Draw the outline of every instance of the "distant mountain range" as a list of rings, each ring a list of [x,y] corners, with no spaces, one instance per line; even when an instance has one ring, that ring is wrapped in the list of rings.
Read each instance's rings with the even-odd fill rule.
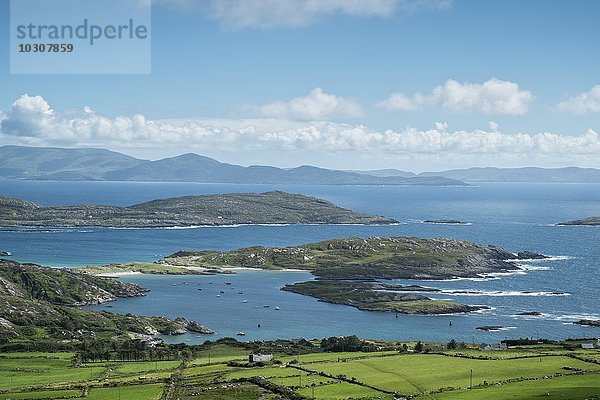
[[[8,179],[59,180],[95,180],[128,181],[228,183],[281,184],[383,185],[457,186],[466,184],[455,179],[432,176],[415,177],[387,176],[381,177],[358,173],[305,166],[289,169],[285,169],[268,166],[251,166],[247,167],[219,162],[211,158],[191,153],[155,161],[142,160],[119,153],[103,149],[67,149],[14,146],[0,147],[0,178]]]
[[[386,169],[366,171],[350,171],[357,173],[379,177],[388,177],[393,176],[409,178],[412,177],[443,177],[472,183],[481,182],[548,182],[581,183],[600,183],[600,169],[572,167],[556,168],[544,168],[534,167],[512,168],[482,167],[474,167],[466,169],[458,169],[435,172],[425,172],[417,174],[411,172],[393,169]]]
[[[459,169],[436,172],[415,173],[394,169],[385,169],[365,171],[332,170],[307,165],[289,169],[257,165],[247,167],[220,162],[211,158],[191,153],[155,161],[144,160],[104,149],[73,149],[15,146],[2,146],[0,150],[0,179],[65,180],[155,181],[160,182],[246,183],[263,184],[388,185],[439,186],[457,186],[480,182],[553,182],[600,183],[600,169],[570,167],[562,168],[498,168],[494,167]]]

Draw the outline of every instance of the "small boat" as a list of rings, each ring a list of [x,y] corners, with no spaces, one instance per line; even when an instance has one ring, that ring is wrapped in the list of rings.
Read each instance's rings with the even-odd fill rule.
[[[246,303],[249,301],[247,300],[243,300],[242,303]]]
[[[12,256],[12,253],[8,251],[2,251],[1,253],[0,251],[0,256]]]
[[[225,285],[232,285],[232,282],[225,282]]]
[[[241,291],[237,293],[240,295],[244,293]]]
[[[281,309],[277,306],[273,309],[278,310],[279,310]]]
[[[221,294],[224,294],[224,291],[220,291]]]
[[[196,289],[199,291],[200,291],[203,289],[201,288]]]
[[[245,333],[243,331],[239,331],[236,335],[241,336],[245,336]]]
[[[217,295],[215,296],[217,297],[221,297],[221,295],[219,294]]]
[[[268,308],[271,306],[269,305],[263,305],[264,308]]]

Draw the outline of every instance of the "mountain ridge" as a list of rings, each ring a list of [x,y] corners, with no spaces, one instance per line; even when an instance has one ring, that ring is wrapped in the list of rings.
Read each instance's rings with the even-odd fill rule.
[[[0,179],[59,180],[86,181],[92,180],[166,182],[232,183],[257,184],[301,184],[324,185],[399,185],[422,186],[465,186],[463,182],[448,178],[430,176],[426,177],[376,177],[368,175],[305,165],[289,169],[258,165],[243,166],[220,162],[211,158],[193,153],[189,153],[153,161],[139,159],[105,149],[67,149],[43,147],[5,146],[0,148]]]
[[[351,185],[459,186],[482,182],[524,182],[600,183],[600,169],[571,166],[558,168],[527,167],[511,168],[489,167],[477,167],[418,173],[391,168],[371,170],[338,170],[306,165],[289,168],[281,168],[265,165],[244,166],[222,162],[206,156],[190,152],[157,160],[144,160],[106,149],[84,148],[30,147],[9,145],[0,147],[0,179],[95,181],[189,182],[210,183]]]

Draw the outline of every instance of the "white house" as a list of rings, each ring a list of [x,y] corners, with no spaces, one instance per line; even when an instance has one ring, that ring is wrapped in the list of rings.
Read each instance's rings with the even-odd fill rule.
[[[268,362],[273,360],[273,355],[271,354],[250,354],[249,357],[249,362]]]
[[[485,350],[483,351],[492,350],[505,350],[508,348],[507,347],[506,343],[496,343],[492,344],[482,343],[479,347],[480,350]]]

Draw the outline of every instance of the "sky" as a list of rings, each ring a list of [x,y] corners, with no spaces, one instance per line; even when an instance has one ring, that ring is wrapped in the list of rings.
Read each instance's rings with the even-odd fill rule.
[[[10,73],[10,2],[0,1],[0,137],[0,144],[64,147],[101,147],[152,160],[192,152],[241,165],[261,164],[290,167],[306,164],[339,169],[367,169],[394,168],[419,172],[478,166],[600,167],[600,23],[600,2],[593,0],[561,1],[507,0],[153,0],[151,7],[151,74],[75,74],[19,75]]]

